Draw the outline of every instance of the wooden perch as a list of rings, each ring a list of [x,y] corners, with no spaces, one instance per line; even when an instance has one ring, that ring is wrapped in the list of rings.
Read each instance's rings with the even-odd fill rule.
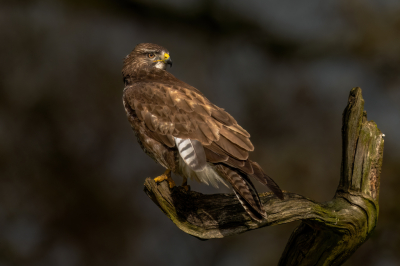
[[[366,113],[363,109],[364,102],[360,88],[353,88],[350,93],[348,104],[343,114],[342,134],[343,146],[340,182],[334,198],[330,202],[319,203],[300,195],[288,192],[284,192],[284,200],[279,199],[271,193],[261,193],[260,198],[269,217],[260,223],[251,220],[239,202],[234,194],[220,194],[204,195],[195,191],[186,192],[181,186],[170,190],[166,182],[157,184],[149,177],[145,182],[145,191],[153,201],[182,231],[201,239],[221,238],[227,236],[234,235],[267,226],[282,224],[299,220],[303,221],[294,231],[291,236],[278,265],[340,265],[348,259],[360,245],[366,241],[377,224],[379,208],[378,200],[379,196],[380,176],[384,144],[383,135],[373,121],[367,121]]]

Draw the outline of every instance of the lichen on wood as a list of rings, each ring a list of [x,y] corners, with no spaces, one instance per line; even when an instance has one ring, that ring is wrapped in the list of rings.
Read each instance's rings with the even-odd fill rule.
[[[180,186],[170,190],[166,181],[158,184],[148,177],[145,182],[145,191],[157,206],[183,231],[200,239],[209,239],[226,237],[265,227],[301,220],[301,224],[294,230],[281,257],[279,265],[340,265],[349,258],[360,245],[366,241],[377,224],[379,209],[379,191],[384,142],[383,135],[373,121],[367,121],[361,89],[357,87],[351,90],[347,106],[343,112],[342,135],[342,159],[340,181],[334,198],[330,202],[319,203],[300,195],[284,191],[284,200],[279,199],[271,193],[261,193],[260,197],[268,217],[260,223],[250,219],[234,194],[218,194],[206,195],[192,191],[187,191]]]

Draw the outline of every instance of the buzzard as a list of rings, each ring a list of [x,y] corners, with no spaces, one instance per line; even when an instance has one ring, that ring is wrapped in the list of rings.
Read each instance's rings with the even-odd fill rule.
[[[122,71],[125,87],[123,93],[123,103],[128,119],[142,149],[152,158],[167,169],[163,175],[155,178],[156,183],[167,180],[171,189],[175,184],[171,177],[171,171],[182,176],[184,181],[182,185],[188,190],[187,177],[217,187],[219,182],[223,184],[229,183],[240,202],[251,218],[260,222],[266,215],[256,190],[249,177],[254,178],[269,188],[277,196],[283,200],[283,194],[279,187],[262,169],[259,164],[249,159],[249,152],[255,150],[250,140],[250,134],[238,124],[236,120],[223,109],[213,104],[197,89],[178,79],[166,70],[167,65],[173,65],[168,50],[161,46],[149,43],[141,43],[125,58]]]

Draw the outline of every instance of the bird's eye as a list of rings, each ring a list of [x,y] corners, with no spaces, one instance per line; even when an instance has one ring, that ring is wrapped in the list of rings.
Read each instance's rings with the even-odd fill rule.
[[[148,57],[152,59],[153,57],[154,59],[155,55],[154,53],[150,53],[149,52]]]

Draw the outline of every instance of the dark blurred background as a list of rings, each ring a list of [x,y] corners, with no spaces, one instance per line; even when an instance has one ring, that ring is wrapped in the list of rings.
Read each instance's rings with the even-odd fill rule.
[[[39,266],[112,265],[213,265],[224,266],[247,265],[276,265],[290,235],[298,223],[271,227],[224,239],[201,241],[182,232],[153,204],[143,191],[144,178],[158,176],[164,169],[152,161],[139,147],[127,121],[121,100],[123,87],[121,72],[122,60],[140,42],[153,42],[169,48],[175,66],[170,71],[177,77],[201,90],[211,101],[229,111],[251,134],[256,150],[251,155],[284,189],[321,201],[329,201],[333,196],[339,181],[341,154],[341,118],[351,87],[362,87],[369,119],[375,121],[386,136],[381,183],[379,223],[372,237],[362,245],[345,265],[400,265],[400,164],[400,0],[329,0],[279,1],[234,0],[112,1],[76,0],[52,1],[1,1],[0,9],[0,266],[17,265]],[[192,189],[206,193],[215,193],[219,191],[191,182]]]

